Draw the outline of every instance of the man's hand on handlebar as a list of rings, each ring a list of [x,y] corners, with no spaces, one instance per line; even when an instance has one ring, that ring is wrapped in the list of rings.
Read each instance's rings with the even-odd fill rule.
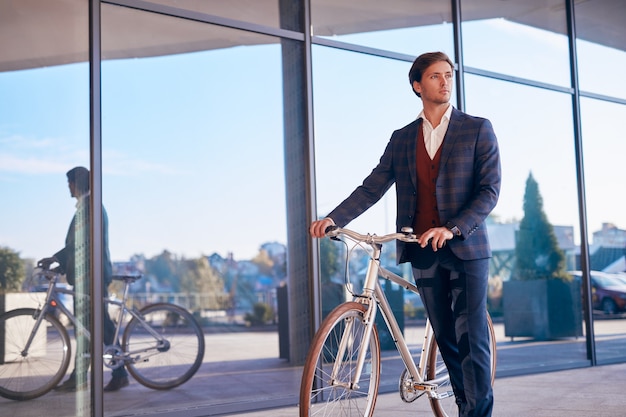
[[[37,262],[37,266],[45,269],[49,269],[51,265],[58,262],[57,258],[53,256],[54,257],[50,257],[44,258],[42,259]]]
[[[453,239],[454,235],[450,230],[445,227],[436,227],[428,230],[419,236],[418,241],[422,248],[426,247],[430,241],[433,251],[437,252],[436,251],[444,246],[447,240]]]
[[[314,222],[310,225],[309,232],[312,237],[317,238],[321,238],[325,237],[327,228],[335,225],[331,218],[325,218]]]

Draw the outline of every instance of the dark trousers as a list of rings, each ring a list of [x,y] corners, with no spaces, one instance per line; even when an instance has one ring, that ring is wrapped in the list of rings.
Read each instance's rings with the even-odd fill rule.
[[[76,331],[77,348],[75,362],[75,367],[70,377],[76,378],[78,376],[80,382],[86,382],[86,374],[90,364],[89,341],[87,337],[78,333]],[[84,328],[90,329],[90,313],[89,296],[76,294],[74,298],[74,315]],[[115,336],[115,325],[108,312],[107,305],[105,302],[103,314],[103,337],[105,345],[119,345],[119,341],[114,340]],[[112,377],[118,377],[127,376],[127,370],[122,366],[112,370]],[[108,291],[105,287],[103,291],[103,297],[108,297]],[[82,304],[80,299],[86,301]]]
[[[461,417],[491,417],[493,406],[493,393],[491,385],[491,373],[489,343],[489,332],[486,314],[486,301],[489,259],[465,261],[460,260],[446,246],[436,252],[432,266],[422,269],[413,267],[414,276],[437,342],[449,372]]]

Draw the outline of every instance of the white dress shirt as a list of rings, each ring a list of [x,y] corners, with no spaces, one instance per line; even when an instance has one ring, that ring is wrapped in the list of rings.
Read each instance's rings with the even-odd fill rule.
[[[426,150],[431,160],[434,159],[436,153],[443,141],[448,127],[453,105],[449,105],[440,122],[436,128],[433,128],[432,123],[425,117],[423,109],[417,117],[423,119],[423,133]]]

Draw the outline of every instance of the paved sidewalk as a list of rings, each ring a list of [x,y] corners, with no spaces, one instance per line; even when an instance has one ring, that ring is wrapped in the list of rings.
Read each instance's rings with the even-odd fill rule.
[[[583,368],[530,375],[501,378],[496,380],[494,388],[495,403],[493,417],[626,417],[626,364],[617,364]],[[427,400],[420,399],[410,404],[403,403],[398,393],[387,393],[379,396],[374,416],[379,417],[401,417],[406,416],[417,417],[433,415]],[[297,416],[298,408],[294,406],[235,415],[249,417],[290,417]]]
[[[271,417],[294,417],[298,415],[297,400],[302,369],[278,357],[278,338],[275,332],[250,332],[214,333],[206,331],[207,348],[203,365],[190,381],[175,389],[163,391],[149,389],[132,380],[130,386],[118,392],[104,393],[104,417],[195,417],[218,416]],[[494,417],[626,417],[626,363],[591,367],[585,357],[584,339],[544,342],[512,341],[506,338],[501,324],[497,324],[498,356],[498,370],[495,385],[495,402]],[[31,401],[12,401],[0,397],[0,416],[15,417],[68,417],[88,414],[78,410],[89,406],[87,390],[81,395],[53,391]],[[396,351],[385,351],[382,358],[381,389],[375,413],[376,417],[433,416],[428,401],[421,398],[410,404],[403,403],[397,391],[398,376],[404,368]],[[623,352],[626,340],[623,336],[623,320],[601,323],[612,326],[602,332],[607,336],[597,345],[602,347],[600,357],[611,358],[609,350],[619,353]],[[420,340],[420,326],[412,326],[405,329],[410,340]],[[105,371],[105,383],[110,378],[110,371]],[[520,372],[540,372],[533,374],[520,376]]]

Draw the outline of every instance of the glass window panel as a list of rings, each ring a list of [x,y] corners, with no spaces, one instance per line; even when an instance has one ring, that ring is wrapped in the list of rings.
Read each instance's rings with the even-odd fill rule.
[[[476,76],[468,75],[465,82],[468,113],[488,118],[492,123],[499,140],[502,168],[502,186],[498,204],[493,212],[489,232],[493,252],[489,301],[491,312],[496,318],[497,337],[499,341],[507,340],[513,342],[498,352],[498,374],[503,375],[528,371],[528,367],[534,366],[533,360],[520,360],[519,355],[535,356],[540,345],[547,352],[542,354],[547,366],[567,367],[576,362],[584,363],[586,356],[584,338],[573,336],[556,343],[544,345],[532,341],[540,339],[543,331],[519,337],[514,323],[509,324],[509,317],[516,317],[518,306],[508,307],[507,295],[511,300],[521,298],[520,293],[512,297],[503,286],[508,286],[514,270],[514,260],[519,224],[525,214],[524,203],[527,179],[531,173],[538,186],[544,213],[553,228],[559,248],[564,252],[567,270],[575,269],[579,231],[578,211],[571,99],[569,95]],[[580,299],[578,295],[566,301],[556,301],[560,304],[559,317],[569,311],[574,319],[572,326],[582,335],[583,327]],[[534,310],[529,309],[521,312],[520,316]],[[533,332],[540,322],[534,323]],[[578,291],[577,286],[569,291]]]
[[[37,274],[36,264],[38,260],[56,255],[68,273],[59,277],[58,287],[71,288],[66,281],[74,279],[75,288],[88,293],[90,248],[89,243],[89,222],[85,203],[88,198],[84,193],[89,177],[80,177],[81,192],[70,193],[66,173],[75,166],[89,167],[89,66],[83,62],[86,58],[88,17],[87,8],[75,10],[72,21],[63,20],[59,14],[49,14],[43,22],[34,11],[13,2],[3,2],[0,6],[0,48],[3,52],[0,65],[0,179],[0,193],[3,203],[0,208],[0,287],[9,289],[0,291],[0,313],[18,308],[37,308],[43,306],[49,281]],[[80,338],[81,349],[77,349],[72,327],[62,315],[60,329],[69,328],[70,346],[58,344],[59,350],[53,349],[53,327],[43,333],[39,331],[25,361],[20,364],[20,372],[33,372],[43,378],[53,378],[54,354],[62,351],[61,346],[86,353],[87,361],[79,359],[79,382],[86,383],[89,363],[89,349],[85,338]],[[89,390],[85,389],[78,394],[70,392],[60,397],[50,393],[34,401],[14,401],[0,397],[0,407],[3,415],[26,415],[41,414],[37,403],[47,404],[46,414],[50,416],[89,416],[91,409]],[[21,340],[16,330],[30,331],[34,321],[30,320],[23,326],[0,326],[0,340],[3,356],[0,360],[0,379],[3,386],[16,364],[9,359],[22,357],[11,348],[27,348],[16,343]],[[76,310],[71,296],[63,295],[60,301],[87,327],[91,304],[83,296]],[[70,356],[68,372],[60,377],[64,382],[75,367],[74,358]],[[42,4],[39,11],[51,13],[46,4]]]
[[[143,57],[160,56],[164,54],[177,54],[215,49],[221,49],[245,45],[253,45],[277,42],[277,39],[260,36],[254,32],[236,31],[232,36],[223,36],[223,27],[198,23],[193,24],[187,19],[168,18],[164,15],[120,7],[114,8],[109,8],[105,11],[108,18],[108,31],[106,39],[103,39],[102,50],[103,59],[138,58]],[[145,33],[149,28],[158,26],[160,30],[153,33]],[[135,20],[137,15],[141,15],[141,20]]]
[[[466,66],[563,86],[570,86],[568,48],[564,2],[551,0],[535,2],[495,2],[488,0],[467,0],[462,2],[464,63]]]
[[[592,273],[592,302],[594,310],[594,326],[597,358],[600,363],[613,362],[626,359],[626,349],[624,342],[626,335],[626,286],[623,282],[626,275],[626,265],[624,258],[626,251],[626,215],[623,209],[624,199],[620,191],[623,187],[623,156],[626,151],[626,147],[620,133],[609,124],[602,122],[606,120],[623,120],[626,116],[626,106],[618,104],[583,98],[581,102],[582,127],[588,222],[588,230],[590,242],[590,270],[606,272],[610,276],[604,280],[600,274]],[[616,278],[621,282],[610,285],[605,282]]]
[[[626,99],[626,80],[621,76],[605,76],[605,74],[617,74],[626,64],[626,33],[623,29],[626,18],[626,13],[623,3],[609,0],[599,0],[592,2],[576,2],[575,9],[577,41],[578,69],[580,86],[581,90]]]
[[[491,119],[500,142],[503,176],[503,181],[499,202],[493,213],[506,220],[520,219],[523,215],[522,204],[526,179],[531,172],[539,184],[548,218],[555,221],[555,224],[566,224],[578,227],[578,207],[576,194],[575,161],[573,142],[573,123],[571,119],[571,99],[568,95],[472,75],[466,75],[466,89],[467,111],[472,114]],[[554,172],[569,172],[572,176],[565,181],[553,181]],[[532,123],[521,123],[519,117],[523,114],[525,120]],[[541,109],[542,102],[550,105],[549,109]],[[555,153],[559,155],[558,161],[553,161],[552,155]]]
[[[583,136],[588,223],[590,233],[601,230],[604,223],[611,223],[626,229],[626,215],[620,206],[622,202],[620,193],[614,191],[620,189],[622,177],[620,166],[623,160],[623,151],[625,147],[621,134],[607,124],[601,122],[605,120],[622,120],[626,115],[626,106],[592,99],[581,98]]]
[[[624,68],[626,65],[626,51],[611,48],[601,45],[592,43],[578,39],[577,44],[579,79],[580,90],[582,91],[605,95],[622,99],[626,99],[626,79],[621,76],[610,75],[610,82],[607,82],[607,77],[603,74],[607,73],[607,67],[613,68],[609,70],[612,73],[614,68]]]
[[[281,3],[288,3],[274,0],[256,0],[252,2],[245,0],[219,1],[171,0],[150,0],[150,2],[178,8],[195,12],[212,15],[274,27],[280,27],[279,8]]]
[[[163,35],[162,28],[176,26],[180,35],[218,37],[232,43],[242,35],[239,31],[122,8],[103,5],[103,49],[107,57],[112,56],[120,32],[131,38],[161,36],[162,50],[153,49],[154,56],[140,59],[108,59],[102,62],[103,156],[103,200],[109,213],[111,256],[118,271],[144,274],[132,287],[133,304],[137,306],[162,301],[178,304],[192,312],[205,326],[207,349],[201,371],[176,390],[179,394],[173,398],[151,389],[146,394],[149,400],[134,404],[106,402],[107,413],[122,410],[186,409],[191,406],[201,406],[208,412],[228,404],[266,399],[266,392],[258,389],[269,368],[281,366],[276,333],[271,326],[255,349],[250,348],[254,335],[244,331],[247,325],[260,326],[275,322],[272,311],[276,311],[275,289],[285,281],[286,216],[285,207],[281,46],[274,38],[249,34],[256,46],[245,48],[206,48],[202,51],[177,53],[170,45],[185,43],[185,36],[174,39]],[[293,391],[281,392],[278,396],[296,396],[298,374],[293,372]],[[245,370],[250,383],[243,387],[233,379]],[[266,363],[262,370],[251,371],[247,364],[251,361]],[[230,394],[221,388],[229,385],[239,387]],[[265,314],[255,313],[258,302]],[[226,362],[230,364],[226,371],[221,365]],[[118,297],[122,291],[113,287]]]
[[[418,7],[415,3],[395,0],[383,2],[370,1],[366,2],[311,0],[311,12],[313,35],[358,45],[414,55],[434,50],[451,51],[447,53],[452,57],[453,45],[450,2],[421,2]]]

